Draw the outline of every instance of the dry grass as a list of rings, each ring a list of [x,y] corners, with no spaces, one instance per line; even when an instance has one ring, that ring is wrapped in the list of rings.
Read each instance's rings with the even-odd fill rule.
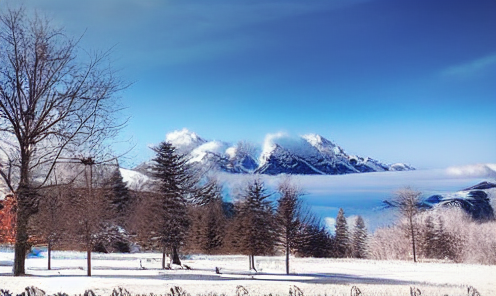
[[[173,285],[167,293],[163,294],[146,293],[140,294],[134,294],[121,287],[115,288],[109,296],[191,296],[191,294],[181,287]],[[441,295],[445,296],[454,295],[481,296],[477,289],[471,286],[467,287],[464,294],[461,289],[453,294],[444,294],[438,289],[437,293],[431,289],[428,290],[429,293],[424,294],[420,288],[412,286],[409,291],[410,296],[433,295]],[[48,295],[41,289],[32,286],[30,287],[26,287],[22,293],[16,294],[7,290],[0,289],[0,296],[69,296],[69,294],[61,292],[52,295]],[[281,294],[274,294],[270,293],[266,294],[251,294],[247,288],[239,284],[233,294],[227,293],[206,292],[204,293],[196,294],[196,296],[226,296],[230,295],[241,296],[256,296],[260,295],[269,296],[278,296]],[[386,296],[393,295],[408,295],[407,293],[399,294],[396,292],[390,293],[381,289],[374,291],[368,289],[363,292],[358,286],[352,286],[350,290],[349,295],[353,296],[380,295]],[[287,295],[292,296],[311,296],[317,294],[306,294],[298,286],[294,285],[289,287],[289,291]],[[79,296],[102,296],[92,290],[86,290],[83,294],[79,294]],[[325,296],[340,295],[348,295],[348,294],[337,293],[325,294]],[[318,294],[316,295],[320,296],[323,294]]]

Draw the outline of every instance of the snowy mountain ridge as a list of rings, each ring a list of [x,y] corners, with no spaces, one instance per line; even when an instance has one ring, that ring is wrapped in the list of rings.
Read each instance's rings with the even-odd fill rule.
[[[393,171],[413,170],[414,168],[406,164],[401,163],[391,164],[385,164],[371,158],[352,155],[348,155],[343,148],[318,134],[307,134],[300,137],[291,137],[283,133],[270,134],[266,136],[264,143],[261,149],[242,141],[234,146],[222,141],[209,141],[186,129],[178,131],[174,131],[166,135],[166,141],[172,144],[181,153],[187,154],[191,162],[214,169],[231,173],[256,173],[272,175],[285,174],[304,174],[331,175],[370,172]]]

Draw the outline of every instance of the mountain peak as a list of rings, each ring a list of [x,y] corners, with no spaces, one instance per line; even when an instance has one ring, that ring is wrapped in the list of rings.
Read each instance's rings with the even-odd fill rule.
[[[184,129],[167,134],[166,140],[176,147],[180,153],[188,154],[191,163],[195,163],[233,173],[249,173],[253,172],[264,174],[341,174],[386,171],[409,170],[414,169],[407,165],[399,163],[390,166],[368,157],[349,155],[338,145],[318,134],[308,134],[297,137],[280,132],[266,135],[257,163],[255,152],[260,150],[254,148],[251,144],[241,142],[235,145],[219,141],[207,141],[188,129]]]
[[[345,153],[343,149],[329,140],[317,134],[308,134],[301,136],[301,137],[318,150],[323,153],[329,154],[340,155],[345,155]]]
[[[171,132],[166,135],[166,142],[170,143],[177,149],[183,153],[188,153],[197,147],[207,142],[207,141],[197,135],[196,133],[192,132],[185,128],[181,129],[183,130],[178,130]]]

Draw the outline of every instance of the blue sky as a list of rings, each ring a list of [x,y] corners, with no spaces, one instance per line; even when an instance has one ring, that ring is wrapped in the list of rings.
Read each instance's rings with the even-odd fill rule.
[[[496,2],[492,0],[467,1],[411,0],[316,0],[312,1],[280,0],[180,0],[96,0],[78,1],[56,0],[23,0],[28,9],[36,9],[51,16],[56,24],[63,25],[71,36],[86,33],[81,44],[84,48],[104,50],[114,46],[114,65],[125,80],[135,83],[122,94],[123,104],[129,108],[124,112],[132,118],[121,136],[131,138],[136,147],[130,155],[130,165],[152,156],[147,146],[165,140],[165,134],[185,127],[205,138],[234,142],[246,140],[261,144],[266,134],[283,131],[292,134],[318,133],[342,146],[349,153],[372,157],[387,163],[405,162],[419,168],[441,168],[453,165],[496,162]]]

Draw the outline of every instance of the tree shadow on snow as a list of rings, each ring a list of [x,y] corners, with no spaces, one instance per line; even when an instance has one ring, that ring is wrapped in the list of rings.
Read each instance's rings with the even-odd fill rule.
[[[245,280],[269,282],[287,282],[307,284],[350,284],[407,285],[413,285],[426,284],[425,282],[401,280],[373,277],[359,276],[351,274],[337,273],[322,273],[292,274],[288,275],[277,273],[265,273],[263,272],[257,273],[245,271],[225,270],[220,274],[216,274],[214,270],[208,269],[196,269],[191,272],[182,270],[177,274],[177,270],[147,269],[143,271],[158,271],[158,274],[139,274],[142,269],[130,268],[112,268],[111,270],[137,270],[136,274],[120,275],[111,275],[93,274],[92,278],[123,279],[144,279],[148,280],[152,279],[168,281],[178,280],[187,281],[234,281]],[[78,275],[49,274],[45,275],[32,275],[38,277],[87,277],[82,274]],[[195,273],[195,271],[211,271],[211,274],[205,273]],[[94,270],[110,270],[106,269],[95,268]]]

